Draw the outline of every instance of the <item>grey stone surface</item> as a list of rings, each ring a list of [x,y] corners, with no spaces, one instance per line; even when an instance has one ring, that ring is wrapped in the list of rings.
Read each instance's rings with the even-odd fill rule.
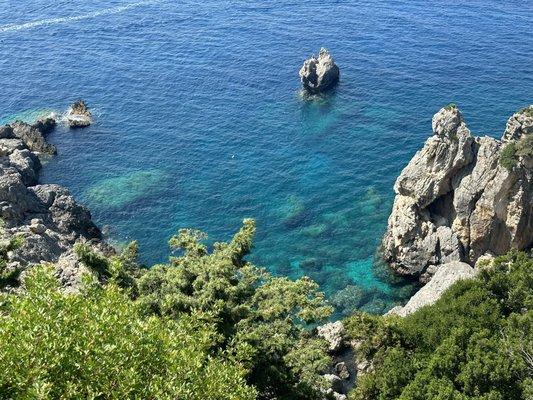
[[[324,92],[330,89],[337,84],[340,74],[339,69],[327,49],[321,47],[318,57],[313,56],[306,60],[305,61],[299,72],[300,77],[303,87],[309,92],[314,94]]]
[[[92,121],[92,114],[84,101],[80,100],[72,104],[68,111],[66,115],[66,120],[70,128],[82,128],[91,125]]]
[[[432,265],[444,264],[453,261],[463,261],[473,265],[480,256],[488,252],[496,255],[506,253],[510,248],[525,249],[533,244],[533,171],[530,164],[522,157],[511,172],[499,164],[502,142],[489,137],[472,137],[459,110],[453,105],[440,110],[432,119],[433,134],[415,155],[399,176],[394,187],[396,194],[386,233],[382,243],[382,252],[385,259],[397,273],[419,277],[426,282],[432,275],[426,270]],[[523,110],[510,118],[504,136],[505,141],[516,140],[533,131],[533,119]]]
[[[466,263],[455,261],[443,265],[439,265],[435,273],[429,282],[424,286],[409,300],[405,306],[401,307],[396,307],[390,310],[388,314],[393,314],[401,316],[405,316],[410,314],[425,306],[435,303],[449,287],[459,280],[466,279],[474,277],[476,273],[475,269]]]
[[[10,126],[0,127],[0,217],[5,225],[0,231],[0,240],[5,240],[15,235],[23,237],[22,246],[8,254],[7,265],[11,268],[21,270],[21,278],[27,269],[35,265],[48,262],[57,263],[58,275],[63,283],[72,290],[81,282],[81,275],[86,271],[73,254],[73,245],[79,241],[86,242],[98,251],[109,253],[113,250],[101,241],[102,235],[98,228],[92,221],[89,210],[76,202],[67,189],[58,185],[38,185],[38,176],[41,166],[37,153],[50,152],[51,147],[45,140],[41,131],[49,132],[55,126],[55,122],[48,119],[31,125],[19,121]]]
[[[317,332],[318,336],[326,340],[328,344],[328,348],[330,352],[336,352],[342,349],[345,344],[344,342],[345,336],[345,330],[343,325],[341,321],[334,322],[328,323],[321,326],[317,327]]]

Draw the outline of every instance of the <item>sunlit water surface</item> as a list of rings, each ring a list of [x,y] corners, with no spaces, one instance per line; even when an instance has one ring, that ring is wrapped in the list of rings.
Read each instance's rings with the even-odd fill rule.
[[[375,265],[374,257],[393,201],[392,185],[399,172],[431,133],[430,118],[443,104],[458,103],[473,133],[501,136],[507,117],[532,100],[532,2],[514,1],[471,1],[464,5],[448,1],[337,1],[277,2],[251,1],[98,1],[86,2],[29,0],[0,2],[0,113],[3,123],[19,117],[30,120],[46,110],[64,111],[77,98],[85,98],[96,116],[96,123],[86,130],[57,129],[49,139],[58,146],[58,155],[44,167],[42,181],[64,184],[91,209],[97,223],[109,226],[111,238],[117,242],[139,240],[145,263],[163,262],[168,256],[167,240],[179,227],[193,227],[208,231],[212,239],[227,240],[239,227],[244,216],[256,218],[258,231],[251,260],[275,273],[295,277],[307,274],[320,283],[342,314],[358,308],[381,313],[410,294],[412,287],[390,277],[386,267]],[[299,93],[298,70],[305,57],[325,46],[330,49],[342,71],[339,88],[322,99],[304,100]]]

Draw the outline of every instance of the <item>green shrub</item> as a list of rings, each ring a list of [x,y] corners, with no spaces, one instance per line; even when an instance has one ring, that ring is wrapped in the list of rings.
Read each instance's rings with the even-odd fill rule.
[[[516,166],[518,161],[516,151],[516,145],[514,142],[510,142],[505,145],[501,151],[500,155],[500,159],[499,161],[502,166],[509,170],[511,170]]]
[[[229,243],[215,243],[212,253],[202,242],[207,235],[193,230],[182,230],[170,240],[171,247],[181,254],[171,259],[170,265],[158,265],[148,270],[138,281],[139,294],[138,303],[147,315],[176,318],[183,314],[198,315],[215,326],[222,339],[219,348],[231,354],[246,366],[248,382],[258,389],[260,398],[296,399],[311,399],[320,397],[319,388],[323,380],[319,374],[328,366],[329,358],[326,353],[325,343],[309,334],[305,325],[322,321],[329,316],[332,310],[326,303],[323,294],[318,291],[318,285],[306,277],[295,281],[273,276],[245,261],[244,257],[250,250],[255,229],[254,220],[244,220],[242,228]]]
[[[106,286],[90,286],[81,295],[69,295],[61,292],[50,268],[40,267],[31,271],[25,280],[26,291],[19,295],[2,295],[0,302],[0,337],[1,349],[0,398],[13,399],[229,399],[235,400],[255,398],[255,390],[245,384],[243,368],[237,363],[221,356],[214,356],[210,350],[219,337],[212,326],[192,316],[183,316],[173,319],[141,316],[135,303],[113,283]]]
[[[6,237],[3,226],[3,222],[1,219],[0,222],[0,289],[4,288],[7,286],[18,286],[18,280],[21,270],[16,267],[8,265],[8,253],[21,247],[23,243],[23,239],[22,236],[10,236]]]
[[[533,259],[524,253],[513,252],[497,259],[492,268],[482,269],[477,279],[458,281],[433,305],[427,306],[404,318],[357,315],[346,320],[347,331],[351,337],[363,341],[359,353],[373,361],[375,371],[360,378],[358,386],[350,395],[350,399],[367,400],[418,400],[435,399],[486,400],[496,399],[503,400],[526,399],[533,389]]]
[[[449,110],[456,109],[457,107],[455,103],[450,103],[444,107],[445,110]]]
[[[526,156],[530,157],[533,156],[533,134],[529,134],[521,137],[519,141],[516,144],[516,155],[521,156]]]
[[[525,107],[519,111],[519,113],[523,113],[527,116],[529,117],[533,117],[533,105],[529,105],[531,106]]]

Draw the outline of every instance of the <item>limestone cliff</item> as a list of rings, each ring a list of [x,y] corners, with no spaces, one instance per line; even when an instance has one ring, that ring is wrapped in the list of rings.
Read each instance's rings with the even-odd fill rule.
[[[450,105],[440,110],[432,119],[433,134],[415,155],[399,176],[394,187],[396,194],[386,233],[382,243],[383,256],[397,273],[418,277],[425,282],[437,270],[439,265],[453,261],[462,261],[473,265],[479,257],[486,253],[500,255],[512,248],[523,249],[530,247],[533,241],[533,152],[527,148],[531,143],[530,135],[533,131],[533,106],[529,106],[510,117],[501,141],[488,137],[474,137],[464,122],[462,114],[456,106]],[[503,149],[510,144],[514,146],[520,144],[527,149],[521,152],[512,152],[512,165],[503,165],[501,161]]]

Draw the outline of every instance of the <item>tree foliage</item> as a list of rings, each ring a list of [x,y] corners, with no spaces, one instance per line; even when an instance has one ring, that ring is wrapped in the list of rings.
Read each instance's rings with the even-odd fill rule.
[[[0,303],[0,362],[4,369],[0,376],[0,398],[72,399],[76,398],[121,399],[308,399],[321,398],[322,374],[329,362],[325,342],[312,335],[308,325],[324,320],[332,312],[317,284],[305,277],[295,281],[273,276],[249,263],[244,258],[251,248],[255,227],[253,220],[245,220],[242,228],[229,243],[215,243],[211,251],[204,242],[206,235],[196,230],[182,230],[169,241],[174,253],[169,263],[146,269],[137,264],[138,249],[135,242],[127,246],[122,253],[112,257],[105,257],[86,244],[77,244],[74,251],[93,274],[79,294],[67,294],[61,291],[50,267],[35,268],[24,278],[25,291],[18,294],[3,294]]]
[[[505,256],[498,258],[492,267],[483,269],[476,279],[456,282],[434,305],[427,306],[404,318],[369,316],[362,313],[347,319],[347,328],[353,338],[362,341],[359,353],[360,357],[373,360],[375,371],[362,377],[350,399],[405,400],[443,399],[473,400],[506,400],[529,399],[533,390],[533,259],[525,253],[512,252]]]
[[[91,286],[80,295],[69,295],[60,291],[51,268],[39,267],[31,271],[25,280],[26,291],[19,295],[3,295],[1,299],[0,328],[1,353],[0,398],[13,399],[220,399],[236,400],[255,398],[255,390],[245,383],[243,368],[231,360],[213,356],[210,350],[218,335],[212,327],[192,316],[184,316],[174,319],[141,316],[137,306],[117,285]]]
[[[516,166],[518,162],[518,158],[516,152],[516,145],[513,141],[505,145],[501,151],[500,156],[499,163],[508,170],[512,170]]]
[[[20,274],[20,269],[15,266],[8,265],[8,253],[21,247],[23,243],[23,240],[21,236],[6,236],[3,227],[3,221],[0,219],[0,289],[4,288],[7,286],[16,286],[18,278]]]
[[[328,365],[324,342],[307,333],[306,324],[319,322],[328,317],[331,311],[316,283],[305,277],[295,281],[280,277],[275,277],[247,262],[244,257],[251,249],[255,226],[253,220],[247,219],[238,233],[227,243],[215,243],[210,253],[203,241],[206,237],[203,233],[192,230],[182,230],[170,240],[171,247],[181,254],[172,258],[170,264],[154,266],[139,279],[139,303],[147,315],[154,315],[175,317],[184,313],[190,315],[201,314],[207,321],[215,325],[222,338],[220,347],[233,355],[248,368],[248,381],[259,389],[260,398],[310,399],[318,395],[317,389],[322,379],[319,375]]]

